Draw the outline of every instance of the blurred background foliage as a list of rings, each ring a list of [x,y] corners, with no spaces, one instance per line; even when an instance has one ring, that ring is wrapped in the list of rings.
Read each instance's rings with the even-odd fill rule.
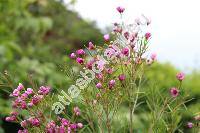
[[[92,41],[96,44],[101,44],[102,40],[102,33],[100,29],[98,29],[95,23],[81,18],[78,13],[69,9],[70,4],[75,4],[74,0],[69,3],[64,3],[63,0],[0,0],[0,70],[2,74],[9,73],[12,78],[12,86],[5,86],[3,77],[0,81],[0,117],[3,118],[10,112],[10,103],[8,100],[8,93],[12,87],[16,87],[19,82],[21,82],[26,85],[29,82],[30,74],[34,81],[41,85],[49,85],[53,88],[58,88],[62,86],[68,86],[69,84],[67,77],[59,70],[59,65],[65,63],[69,65],[74,65],[68,58],[68,55],[72,50],[83,47],[90,41]],[[150,70],[148,70],[146,76],[148,80],[153,80],[159,89],[167,89],[172,86],[176,86],[177,82],[174,76],[179,70],[167,63],[165,64],[157,63],[152,66]],[[184,119],[189,120],[194,116],[192,115],[200,110],[200,71],[195,70],[188,74],[184,83],[184,87],[186,87],[191,95],[190,98],[194,98],[194,100],[188,103],[188,113],[185,114]],[[145,127],[144,121],[148,116],[148,112],[143,104],[136,112],[137,116],[135,121],[136,125],[135,127],[140,127],[141,129]],[[116,130],[122,128],[126,128],[127,124],[126,114],[123,113],[128,110],[125,105],[124,108],[121,108],[118,114],[120,118],[120,122],[123,123],[122,126],[118,126],[118,123],[115,124]],[[0,133],[4,131],[0,126]],[[0,125],[4,122],[0,119]]]

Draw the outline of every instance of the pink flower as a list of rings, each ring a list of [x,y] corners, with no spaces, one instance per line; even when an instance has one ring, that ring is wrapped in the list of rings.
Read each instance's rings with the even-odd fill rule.
[[[73,58],[77,58],[76,57],[75,53],[71,53],[70,56],[70,58],[75,59]]]
[[[8,122],[12,122],[16,121],[17,117],[16,119],[16,116],[12,115],[14,116],[7,117],[4,119]]]
[[[113,69],[112,68],[108,68],[107,70],[106,68],[106,72],[109,74],[112,74],[113,73]]]
[[[86,52],[82,49],[80,49],[76,51],[76,54],[79,55],[84,55],[85,53]]]
[[[99,70],[103,70],[106,63],[104,60],[100,60],[95,63],[97,63],[97,67]]]
[[[35,106],[36,105],[40,102],[43,97],[43,95],[34,95],[31,101],[31,104],[32,102]]]
[[[120,81],[124,81],[125,80],[125,76],[126,75],[122,74],[118,76],[118,78]]]
[[[100,79],[99,80],[103,79],[103,77],[102,73],[100,73],[96,75],[96,78]]]
[[[28,89],[24,92],[29,95],[33,93],[33,89],[31,88],[26,88]]]
[[[101,94],[99,93],[98,94],[97,92],[96,97],[98,100],[101,96]]]
[[[46,95],[50,92],[50,87],[47,87],[41,86],[38,92],[39,94]]]
[[[149,40],[150,36],[151,38],[151,33],[147,32],[145,35],[146,40]]]
[[[73,112],[74,110],[75,115],[78,116],[80,115],[80,109],[78,107],[74,107]]]
[[[29,104],[28,102],[28,107],[32,107],[34,105],[31,101]]]
[[[88,49],[91,50],[95,49],[95,48],[92,42],[89,42],[88,45]]]
[[[105,34],[104,37],[104,39],[106,42],[110,40],[110,38],[109,34]]]
[[[192,122],[188,122],[187,125],[188,128],[192,128],[194,124]]]
[[[18,114],[18,112],[14,111],[13,110],[10,114],[10,115],[17,116]]]
[[[92,66],[95,61],[95,59],[91,59],[88,63],[87,61],[86,67],[91,70],[92,68]]]
[[[81,123],[77,123],[78,128],[83,128],[83,124]]]
[[[24,99],[28,98],[28,94],[27,93],[23,93],[21,96],[21,99],[26,100]]]
[[[84,63],[84,59],[79,57],[75,60],[80,64],[83,64]]]
[[[59,133],[65,133],[65,127],[64,126],[60,126],[59,129]]]
[[[123,48],[122,50],[122,54],[126,56],[130,55],[129,54],[129,48]]]
[[[107,48],[104,53],[104,55],[110,58],[111,58],[111,57],[116,55],[116,53],[115,48],[114,50],[111,46],[111,48]]]
[[[70,123],[67,119],[63,118],[61,120],[62,125],[66,126],[70,124],[68,123]]]
[[[20,82],[17,88],[18,91],[22,91],[20,90],[24,89],[24,87]]]
[[[101,83],[97,83],[96,86],[98,89],[102,88],[102,84]]]
[[[124,36],[128,41],[129,37],[129,32],[125,32],[124,35]]]
[[[116,8],[119,13],[123,13],[125,9],[126,8],[124,8],[120,6],[119,6]]]
[[[109,83],[109,88],[111,89],[115,84],[115,80],[110,80]]]
[[[17,89],[14,89],[13,94],[12,92],[12,96],[18,97],[20,93],[21,92]]]
[[[36,127],[40,126],[40,122],[38,118],[35,118],[31,117],[27,120],[33,125],[31,126],[36,126]]]
[[[12,106],[13,108],[17,108],[19,106],[20,102],[18,98],[13,101],[12,102]]]
[[[118,27],[116,27],[112,30],[117,33],[118,31],[118,33],[122,33],[122,28]]]
[[[76,129],[77,127],[77,125],[75,124],[71,124],[70,127],[72,129]]]
[[[176,88],[174,87],[170,89],[170,93],[172,97],[177,97],[179,94],[179,90]]]
[[[148,59],[147,62],[146,60],[147,65],[151,65],[153,62],[153,61]]]
[[[177,74],[176,77],[179,81],[180,81],[184,80],[185,76],[185,74],[181,72]]]
[[[24,128],[28,125],[27,120],[24,120],[20,123],[23,128]]]
[[[22,130],[18,130],[18,133],[28,133],[28,130],[26,129]]]
[[[151,53],[151,58],[153,61],[156,60],[157,55],[155,54],[157,53],[153,53],[152,55]]]
[[[27,105],[25,101],[22,101],[21,104],[21,109],[27,109]]]
[[[46,132],[49,133],[54,133],[55,131],[56,124],[53,120],[51,121],[48,123],[47,122],[46,128]]]

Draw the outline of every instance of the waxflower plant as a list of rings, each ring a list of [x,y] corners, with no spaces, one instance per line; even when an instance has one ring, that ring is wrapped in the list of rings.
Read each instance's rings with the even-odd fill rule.
[[[79,68],[89,72],[89,74],[80,71],[80,75],[73,71],[63,70],[69,78],[70,77],[75,84],[70,86],[69,91],[63,90],[61,92],[63,96],[59,95],[57,96],[59,101],[53,97],[50,87],[41,86],[38,90],[30,88],[26,88],[21,84],[15,89],[10,96],[13,97],[13,111],[9,116],[5,118],[7,121],[20,123],[23,129],[18,131],[20,133],[35,132],[58,133],[91,132],[95,133],[100,132],[118,132],[113,126],[114,122],[119,110],[123,106],[128,105],[129,110],[127,112],[128,124],[128,130],[124,131],[132,133],[136,129],[134,116],[137,109],[141,104],[146,103],[150,111],[148,120],[149,126],[144,132],[155,132],[157,133],[182,131],[179,127],[181,123],[181,111],[186,108],[185,103],[190,100],[187,94],[185,94],[182,85],[185,77],[184,73],[178,73],[176,76],[178,82],[179,82],[178,86],[174,86],[167,88],[167,95],[163,95],[156,87],[149,87],[144,89],[145,77],[145,70],[149,68],[156,60],[156,53],[149,54],[148,52],[149,42],[152,36],[150,32],[143,30],[147,29],[151,22],[148,18],[143,15],[130,24],[126,24],[123,20],[123,15],[125,8],[119,6],[116,9],[119,14],[121,19],[120,23],[115,22],[112,33],[106,34],[102,37],[104,40],[101,45],[96,46],[93,42],[89,42],[85,49],[78,49],[68,56],[78,64]],[[189,121],[185,125],[189,128],[193,128],[198,126],[199,117],[195,116],[196,124]],[[73,107],[71,113],[68,106],[75,101],[80,103],[81,109],[76,106]],[[140,97],[147,97],[142,103]],[[85,125],[78,121],[84,121]]]
[[[85,112],[89,112],[91,117],[96,117],[98,125],[98,130],[94,126],[94,122],[89,121],[94,118],[88,118],[88,122],[94,132],[97,130],[102,133],[106,126],[107,132],[112,132],[113,128],[112,127],[113,118],[114,118],[120,106],[124,102],[128,102],[129,106],[129,118],[130,132],[134,131],[133,130],[133,116],[135,108],[138,106],[137,99],[138,101],[142,81],[144,72],[144,68],[152,64],[156,59],[156,53],[152,54],[149,58],[145,55],[148,48],[148,43],[151,37],[151,33],[142,31],[142,27],[146,27],[150,24],[150,20],[143,16],[141,17],[146,21],[142,23],[140,20],[136,20],[133,24],[126,25],[124,22],[120,23],[114,23],[114,28],[112,34],[106,34],[103,36],[104,42],[104,46],[96,46],[90,41],[88,45],[85,53],[82,48],[75,52],[70,54],[70,58],[74,59],[82,68],[86,68],[91,70],[95,66],[101,71],[96,74],[96,78],[91,85],[87,90],[82,91],[82,100],[85,105],[87,110]],[[122,7],[117,7],[117,11],[122,15],[125,9]],[[113,39],[111,41],[111,35]],[[90,114],[93,113],[93,115]]]
[[[19,130],[18,133],[42,132],[51,133],[56,133],[54,132],[63,133],[68,132],[68,133],[77,131],[82,128],[83,128],[83,124],[79,122],[74,122],[74,119],[80,115],[80,110],[78,107],[74,107],[73,112],[73,117],[75,117],[71,119],[58,116],[52,116],[51,112],[48,111],[51,110],[51,106],[52,98],[49,94],[51,90],[51,88],[47,86],[41,86],[37,91],[31,88],[25,88],[23,84],[19,83],[18,87],[9,95],[13,98],[12,105],[13,110],[10,114],[10,116],[6,117],[5,120],[9,122],[15,122],[20,123],[22,129]]]

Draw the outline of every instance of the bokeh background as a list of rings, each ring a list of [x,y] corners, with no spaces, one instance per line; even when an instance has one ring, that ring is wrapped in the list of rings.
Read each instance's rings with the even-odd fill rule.
[[[190,97],[195,99],[188,103],[188,111],[184,115],[183,121],[189,121],[193,116],[193,114],[200,111],[200,38],[200,20],[199,9],[200,2],[197,0],[169,0],[167,1],[155,0],[82,0],[0,0],[0,69],[1,73],[0,86],[0,133],[6,132],[10,132],[14,133],[20,125],[5,122],[3,118],[8,115],[11,109],[8,92],[20,82],[28,84],[30,76],[39,84],[49,85],[53,88],[58,88],[69,85],[66,77],[60,70],[60,64],[73,64],[68,57],[69,53],[75,49],[82,48],[90,41],[97,45],[101,45],[103,34],[111,30],[112,23],[120,19],[114,8],[120,5],[126,8],[124,19],[129,22],[133,22],[136,17],[142,14],[151,18],[152,22],[150,29],[152,33],[151,47],[150,45],[151,52],[156,52],[158,56],[158,63],[154,64],[152,68],[147,72],[148,78],[156,81],[158,88],[162,89],[177,85],[174,75],[178,72],[182,71],[187,74],[184,85],[190,92]],[[148,112],[143,109],[138,109],[136,112],[138,117],[136,117],[136,125],[141,128],[145,127],[144,119]],[[9,75],[11,84],[5,79],[5,75]],[[126,109],[126,107],[121,110],[121,116]]]

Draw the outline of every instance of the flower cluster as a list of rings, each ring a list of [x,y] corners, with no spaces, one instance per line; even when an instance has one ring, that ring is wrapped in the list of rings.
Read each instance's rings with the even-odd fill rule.
[[[94,81],[95,86],[93,91],[95,95],[92,99],[87,96],[92,94],[87,94],[86,95],[87,91],[82,93],[85,94],[84,100],[87,105],[91,106],[93,112],[98,115],[98,120],[101,121],[102,117],[102,113],[109,115],[111,112],[116,110],[122,101],[121,95],[123,94],[129,99],[133,98],[135,93],[136,88],[132,86],[136,84],[136,80],[141,76],[137,73],[142,71],[143,66],[148,66],[155,62],[156,58],[156,54],[154,53],[149,56],[147,54],[148,44],[152,36],[150,32],[144,32],[142,27],[148,27],[151,21],[144,16],[141,17],[145,20],[145,24],[141,22],[143,21],[139,19],[132,24],[120,23],[114,23],[113,32],[110,34],[106,34],[102,37],[104,41],[105,45],[103,46],[96,46],[91,42],[89,42],[87,48],[78,50],[70,54],[70,58],[76,61],[82,68],[94,71],[96,79]],[[121,16],[121,18],[126,8],[120,7],[115,8]],[[105,124],[106,124],[109,131],[110,125],[110,121],[107,115]],[[86,74],[84,79],[88,79]],[[134,108],[132,104],[129,108]],[[131,83],[133,84],[126,84]]]
[[[189,121],[188,123],[187,121],[186,127],[190,129],[193,128],[197,128],[198,129],[199,128],[200,120],[200,113],[198,113],[193,119],[194,122]]]
[[[170,92],[171,96],[175,98],[176,97],[179,95],[180,89],[181,88],[172,87],[170,90]],[[176,76],[177,80],[181,81],[180,82],[180,85],[181,83],[184,79],[185,78],[185,74],[182,72],[178,73]]]
[[[14,97],[16,99],[13,102],[12,106],[13,108],[24,109],[31,108],[33,106],[38,104],[44,97],[46,95],[50,92],[50,87],[46,87],[42,86],[40,87],[38,92],[33,92],[35,91],[31,88],[29,88],[25,89],[23,85],[20,82],[18,86],[15,90],[14,88],[14,90],[10,96]]]
[[[47,123],[45,130],[46,133],[66,133],[66,132],[68,133],[75,132],[79,129],[83,128],[83,124],[81,123],[72,123],[68,120],[64,118],[58,118],[58,121],[57,122],[53,121],[53,120]],[[55,123],[59,123],[59,125],[57,124]]]
[[[69,132],[67,133],[73,132],[83,127],[83,123],[74,123],[67,119],[58,117],[58,121],[54,122],[54,120],[49,119],[47,113],[46,115],[45,110],[49,108],[51,109],[51,105],[48,105],[45,100],[48,100],[46,99],[50,94],[51,88],[49,87],[41,86],[36,92],[35,90],[31,88],[27,88],[27,90],[20,82],[18,86],[10,95],[14,98],[12,107],[14,111],[10,113],[10,116],[6,117],[5,120],[9,122],[20,122],[21,126],[22,128],[23,126],[23,130],[19,130],[18,133],[27,133],[31,130],[28,129],[33,129],[37,128],[41,129],[44,127],[46,128],[42,130],[46,132],[47,133],[62,133]],[[77,106],[74,109],[74,113],[75,117],[80,115],[80,110]],[[27,111],[28,113],[29,114],[24,117],[23,116],[23,111]],[[45,107],[42,110],[41,107]]]

